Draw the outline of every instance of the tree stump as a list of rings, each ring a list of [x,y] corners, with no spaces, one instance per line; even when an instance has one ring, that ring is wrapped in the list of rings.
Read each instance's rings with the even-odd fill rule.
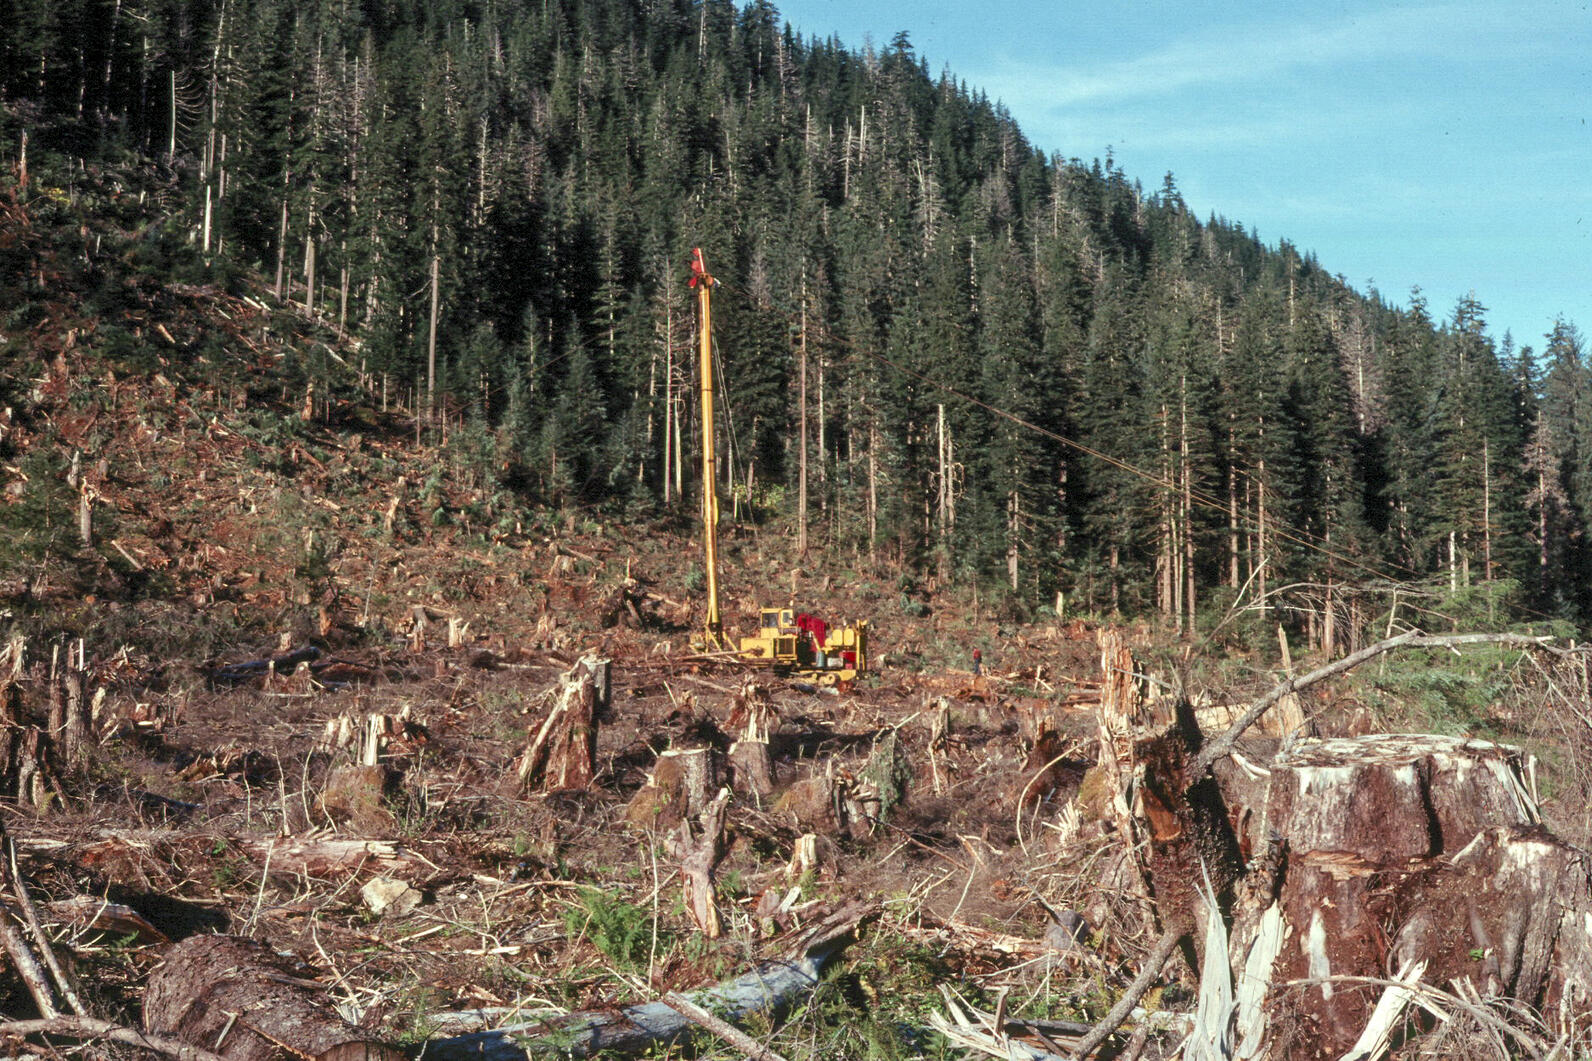
[[[767,741],[741,740],[731,745],[729,752],[729,763],[732,786],[736,792],[747,794],[759,800],[771,794],[776,784],[776,771]]]
[[[172,946],[164,962],[149,978],[143,1009],[144,1028],[149,1033],[169,1036],[239,1061],[276,1061],[288,1057],[313,1061],[403,1061],[403,1052],[371,1038],[368,1033],[342,1020],[322,998],[321,986],[305,979],[260,943],[233,936],[197,935]]]
[[[1270,969],[1271,1057],[1337,1058],[1357,1042],[1383,989],[1353,980],[1385,978],[1391,969],[1423,967],[1422,981],[1445,986],[1469,981],[1482,997],[1508,997],[1546,1013],[1561,1010],[1584,1021],[1592,987],[1592,883],[1586,854],[1554,838],[1538,824],[1535,802],[1525,780],[1524,756],[1516,749],[1487,742],[1432,735],[1380,735],[1361,738],[1301,741],[1273,762],[1264,814],[1250,822],[1251,842],[1258,850],[1271,838],[1274,882],[1235,912],[1233,961],[1241,964],[1272,897],[1288,934]]]
[[[732,695],[729,725],[740,729],[742,736],[730,747],[729,760],[731,782],[734,790],[760,799],[772,793],[776,780],[776,772],[769,745],[771,733],[777,728],[779,717],[766,686],[747,677],[738,693]]]
[[[722,788],[717,796],[701,813],[698,830],[693,831],[689,819],[680,823],[677,830],[668,837],[668,846],[671,854],[680,860],[684,903],[687,913],[700,931],[709,938],[718,938],[722,933],[722,920],[716,905],[714,883],[714,871],[723,854],[724,824],[731,792]]]
[[[790,784],[776,802],[774,808],[776,814],[788,816],[796,827],[803,831],[836,838],[848,830],[851,820],[847,809],[850,793],[850,782],[837,773],[835,761],[831,759],[826,761],[824,770]]]
[[[1202,946],[1209,908],[1201,896],[1202,888],[1212,887],[1224,907],[1227,892],[1242,867],[1221,792],[1213,777],[1195,778],[1191,764],[1202,739],[1187,700],[1155,696],[1120,632],[1104,628],[1098,638],[1102,656],[1102,695],[1099,715],[1100,753],[1089,784],[1109,821],[1135,855],[1139,872],[1139,893],[1156,931],[1177,931],[1190,946],[1185,956]]]
[[[647,782],[627,806],[626,817],[629,822],[649,828],[672,829],[688,818],[701,813],[710,803],[718,787],[718,773],[711,749],[705,747],[690,749],[668,749],[661,753]]]
[[[595,668],[588,660],[582,660],[561,678],[561,686],[553,707],[540,727],[532,736],[519,762],[518,777],[523,790],[539,786],[544,792],[588,788],[596,776],[596,763],[598,695]]]

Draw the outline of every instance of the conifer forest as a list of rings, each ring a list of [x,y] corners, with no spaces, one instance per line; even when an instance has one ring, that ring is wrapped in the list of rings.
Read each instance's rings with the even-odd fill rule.
[[[1236,614],[1283,622],[1329,652],[1374,639],[1391,612],[1586,625],[1592,614],[1592,387],[1581,333],[1567,320],[1540,338],[1491,334],[1483,289],[1451,306],[1354,288],[1308,251],[1186,207],[1172,173],[1145,184],[1113,163],[1038,149],[997,101],[916,55],[908,31],[881,45],[799,38],[765,0],[411,0],[5,0],[0,5],[3,152],[158,168],[169,221],[144,233],[147,255],[188,282],[224,287],[243,270],[266,276],[277,297],[357,343],[357,372],[383,401],[423,409],[478,452],[503,489],[551,506],[583,506],[621,518],[693,517],[698,499],[690,251],[698,246],[715,277],[725,517],[788,528],[811,550],[882,558],[935,585],[974,585],[1018,611],[1151,616],[1191,634]],[[88,304],[114,310],[110,285]]]

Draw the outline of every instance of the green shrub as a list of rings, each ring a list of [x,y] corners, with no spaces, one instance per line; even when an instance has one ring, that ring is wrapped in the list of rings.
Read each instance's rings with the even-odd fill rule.
[[[575,905],[563,911],[563,920],[567,933],[573,937],[584,935],[619,969],[627,971],[645,966],[653,945],[654,935],[654,919],[648,910],[630,903],[598,888],[587,887],[580,890]]]

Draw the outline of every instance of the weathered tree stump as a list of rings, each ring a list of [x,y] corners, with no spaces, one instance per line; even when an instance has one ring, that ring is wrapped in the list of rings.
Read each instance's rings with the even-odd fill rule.
[[[835,773],[833,759],[826,763],[825,771],[794,782],[781,794],[774,807],[775,813],[789,816],[797,827],[804,831],[826,836],[838,836],[847,830],[851,820],[847,807],[849,800],[849,783]]]
[[[542,724],[532,736],[519,762],[518,775],[522,789],[540,787],[544,792],[588,788],[596,776],[597,714],[599,709],[598,676],[601,661],[581,660],[563,676],[555,704]]]
[[[770,735],[778,725],[779,717],[767,688],[749,677],[732,699],[729,726],[740,728],[741,736],[731,747],[729,753],[730,778],[734,790],[760,799],[773,791],[776,781],[776,772],[769,745]]]
[[[1100,748],[1095,786],[1101,788],[1107,815],[1138,858],[1143,898],[1158,931],[1179,933],[1193,949],[1202,945],[1208,908],[1199,891],[1208,886],[1223,900],[1242,867],[1220,790],[1212,777],[1197,778],[1191,765],[1202,739],[1187,701],[1154,695],[1119,631],[1103,630],[1098,638],[1102,653],[1102,701],[1099,716]]]
[[[1337,1058],[1357,1041],[1383,989],[1354,980],[1385,978],[1391,969],[1421,965],[1425,982],[1447,986],[1468,980],[1483,997],[1505,996],[1544,1012],[1577,1007],[1583,1020],[1592,990],[1592,883],[1586,854],[1561,842],[1540,826],[1519,750],[1483,741],[1432,735],[1377,735],[1363,738],[1301,741],[1273,762],[1265,813],[1250,817],[1251,844],[1258,850],[1270,840],[1274,895],[1288,936],[1270,969],[1271,1057]],[[1271,896],[1259,893],[1257,901],[1235,910],[1234,962],[1243,961]]]
[[[198,935],[174,945],[149,979],[142,1007],[145,1031],[178,1039],[240,1061],[277,1061],[288,1057],[318,1061],[402,1061],[403,1052],[371,1038],[367,1032],[342,1020],[324,1000],[320,985],[303,978],[260,943],[234,936]]]
[[[775,767],[767,741],[741,740],[731,745],[729,752],[729,764],[732,787],[735,791],[761,799],[772,793],[777,780]]]
[[[1102,636],[1101,755],[1083,786],[1097,815],[1123,833],[1140,866],[1145,904],[1164,930],[1139,976],[1111,1012],[1077,1048],[1081,1057],[1097,1046],[1151,983],[1177,941],[1207,941],[1196,1040],[1241,1059],[1370,1057],[1386,1047],[1412,997],[1441,1021],[1451,1017],[1409,985],[1422,981],[1452,992],[1451,1011],[1477,1013],[1476,1001],[1500,1000],[1489,1020],[1535,1010],[1550,1028],[1582,1036],[1592,1023],[1592,859],[1541,828],[1521,753],[1489,742],[1423,735],[1297,741],[1275,759],[1276,740],[1243,745],[1245,729],[1300,689],[1400,647],[1453,647],[1484,642],[1543,648],[1543,640],[1506,634],[1427,635],[1412,629],[1285,681],[1248,705],[1218,738],[1203,739],[1184,700],[1149,698],[1130,654],[1120,640]]]
[[[701,813],[711,802],[718,787],[718,772],[711,748],[669,749],[661,753],[647,782],[637,793],[627,808],[626,819],[634,824],[650,828],[672,829],[688,818]]]
[[[714,872],[723,854],[724,824],[731,792],[722,788],[717,796],[701,813],[697,830],[693,831],[689,820],[683,821],[667,840],[670,853],[680,860],[684,903],[687,913],[700,931],[709,938],[718,938],[722,933],[722,920],[715,901]]]
[[[393,776],[384,765],[360,765],[335,766],[329,773],[317,801],[317,806],[321,814],[337,823],[346,824],[361,835],[380,834],[392,830],[396,824],[396,817],[384,802]]]

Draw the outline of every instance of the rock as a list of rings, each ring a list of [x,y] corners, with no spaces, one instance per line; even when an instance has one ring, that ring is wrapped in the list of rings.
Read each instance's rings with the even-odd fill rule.
[[[423,894],[404,881],[394,878],[382,876],[373,878],[361,888],[361,897],[374,915],[400,917],[412,911],[423,901]]]

